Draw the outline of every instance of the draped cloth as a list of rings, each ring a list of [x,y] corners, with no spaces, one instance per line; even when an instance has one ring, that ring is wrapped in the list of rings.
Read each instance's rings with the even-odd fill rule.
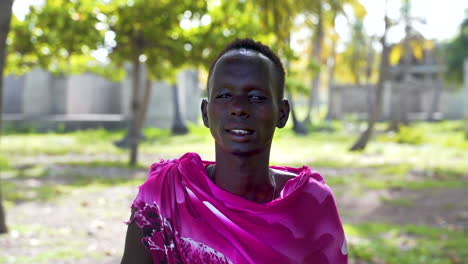
[[[155,263],[171,263],[210,264],[217,263],[252,264],[290,263],[337,264],[347,263],[347,252],[345,236],[332,193],[320,175],[306,166],[299,168],[273,166],[269,167],[298,175],[287,182],[281,192],[280,197],[270,202],[261,204],[253,202],[218,187],[211,181],[206,172],[205,167],[215,163],[201,160],[197,153],[188,153],[178,159],[163,161],[152,164],[147,181],[140,186],[138,194],[132,205],[134,213],[129,222],[134,221],[143,232],[142,242],[149,250]]]

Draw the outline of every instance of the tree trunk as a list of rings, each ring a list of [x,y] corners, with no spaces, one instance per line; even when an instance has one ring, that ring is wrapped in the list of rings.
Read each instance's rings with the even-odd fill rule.
[[[409,85],[412,78],[410,71],[412,58],[412,51],[411,46],[409,40],[409,36],[411,27],[408,23],[405,28],[406,35],[405,40],[405,52],[403,69],[404,73],[403,78],[403,84],[404,82],[403,88],[400,99],[401,104],[400,111],[401,109],[400,116],[400,120],[403,125],[409,125],[408,112],[408,100],[410,96]]]
[[[174,83],[173,88],[173,95],[174,115],[174,119],[172,127],[172,133],[176,135],[180,135],[187,134],[188,130],[181,115],[180,108],[180,104],[178,94],[178,85]]]
[[[387,34],[390,24],[389,18],[387,16],[387,0],[385,2],[385,28],[384,33],[381,39],[382,51],[380,66],[380,70],[379,79],[377,85],[376,98],[373,110],[368,116],[368,124],[366,129],[351,148],[350,151],[356,151],[365,149],[368,142],[372,135],[374,129],[375,123],[380,117],[381,112],[382,108],[382,97],[383,93],[384,83],[387,78],[387,73],[389,64],[388,60],[389,54],[389,48],[386,40]]]
[[[139,133],[139,137],[140,139],[143,137],[142,132],[146,118],[147,113],[150,100],[152,92],[152,83],[148,75],[146,77],[145,88],[143,96],[141,99],[142,104],[141,105],[139,113],[137,119],[137,125]]]
[[[2,125],[3,103],[3,72],[5,64],[6,58],[6,41],[10,27],[11,16],[13,0],[2,0],[0,3],[0,10],[2,10],[2,14],[0,17],[0,137],[2,132]],[[6,224],[6,217],[3,205],[2,194],[2,189],[1,178],[0,180],[0,234],[5,233],[8,231]]]
[[[409,125],[408,112],[408,101],[410,93],[409,89],[409,84],[412,77],[410,72],[412,56],[412,51],[410,41],[410,33],[411,29],[409,9],[409,2],[408,0],[406,10],[403,14],[405,23],[405,37],[403,43],[403,53],[404,51],[403,63],[401,69],[402,78],[403,78],[398,97],[399,104],[395,112],[396,116],[392,117],[390,125],[388,130],[394,131],[398,131],[401,125]]]
[[[140,77],[141,65],[138,56],[136,56],[133,63],[133,75],[132,104],[132,114],[130,122],[130,131],[129,135],[130,151],[130,160],[129,162],[130,166],[135,166],[137,162],[138,156],[138,148],[139,138],[140,132],[138,128],[138,115],[140,112],[141,103],[140,105]]]
[[[333,112],[333,93],[334,77],[336,65],[336,41],[337,40],[333,39],[332,46],[332,52],[329,65],[328,94],[327,111],[326,120],[330,120],[336,118],[336,113]]]
[[[468,58],[465,58],[463,62],[463,87],[464,93],[463,91],[464,97],[464,101],[467,102],[468,102]],[[465,138],[468,139],[468,107],[465,107],[464,109],[465,129]]]
[[[372,74],[373,67],[374,61],[374,55],[372,47],[372,40],[371,38],[368,48],[367,63],[365,73],[366,82],[367,90],[367,109],[369,114],[372,113],[373,110],[372,110],[375,99],[375,91],[372,86],[370,82]]]
[[[308,134],[308,130],[304,124],[298,120],[295,111],[294,104],[292,96],[290,92],[286,91],[286,95],[288,99],[290,106],[291,115],[293,123],[293,130],[296,134],[301,135],[306,135]]]
[[[314,78],[311,83],[311,90],[308,103],[307,113],[305,118],[303,122],[305,124],[312,124],[311,116],[313,109],[317,107],[319,103],[319,95],[320,73],[320,69],[316,74]],[[320,56],[322,47],[323,35],[324,35],[323,30],[323,19],[322,8],[322,4],[319,0],[318,5],[318,13],[317,11],[318,21],[317,28],[314,43],[314,47],[313,51],[314,55],[313,57],[320,65]]]

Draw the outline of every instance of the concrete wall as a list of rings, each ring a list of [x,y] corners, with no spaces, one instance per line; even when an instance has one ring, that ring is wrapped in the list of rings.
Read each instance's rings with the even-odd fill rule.
[[[441,100],[441,110],[444,119],[458,120],[463,119],[464,102],[463,95],[463,89],[458,89],[460,90],[449,91],[445,91],[442,93]]]
[[[145,127],[171,128],[174,119],[173,90],[173,85],[160,81],[153,81],[150,101],[145,123]],[[193,70],[184,70],[177,75],[178,95],[181,115],[184,120],[196,123],[200,115],[201,92],[199,87],[198,72]],[[127,73],[126,77],[122,82],[121,96],[122,114],[129,118],[131,114],[132,86],[132,68],[129,64],[125,66]],[[145,91],[146,76],[146,68],[143,64],[141,68],[140,81],[141,86],[140,89],[141,94]]]
[[[120,98],[121,90],[120,84],[111,82],[104,78],[91,73],[85,73],[80,75],[73,75],[69,77],[66,83],[66,91],[67,95],[66,102],[66,113],[71,115],[76,114],[121,114],[121,102]]]
[[[4,108],[5,120],[14,121],[16,126],[23,122],[35,122],[34,126],[41,126],[45,130],[54,127],[54,124],[61,122],[75,122],[79,128],[98,126],[99,120],[111,127],[118,127],[119,123],[126,124],[126,120],[131,117],[132,79],[131,65],[126,65],[127,76],[121,83],[114,83],[92,73],[68,76],[55,76],[40,69],[36,69],[20,77],[10,76],[5,77],[4,96]],[[174,117],[174,103],[173,86],[163,82],[153,82],[149,106],[145,126],[150,127],[171,128]],[[197,70],[187,70],[179,73],[177,77],[178,87],[178,96],[181,115],[184,120],[196,123],[200,115],[201,93]],[[140,78],[141,88],[139,92],[143,93],[146,77],[146,68],[143,64]]]
[[[433,86],[422,83],[414,83],[407,85],[387,82],[384,86],[381,119],[390,119],[392,112],[401,109],[401,95],[406,96],[407,103],[407,107],[412,117],[422,119],[430,109],[435,92]],[[366,86],[346,85],[335,85],[333,88],[333,103],[332,107],[336,117],[340,119],[349,114],[357,114],[362,117],[367,116],[368,102],[375,102],[375,85]],[[463,119],[463,103],[461,91],[443,90],[440,99],[439,104],[436,108],[436,112],[441,112],[443,118],[448,119]]]

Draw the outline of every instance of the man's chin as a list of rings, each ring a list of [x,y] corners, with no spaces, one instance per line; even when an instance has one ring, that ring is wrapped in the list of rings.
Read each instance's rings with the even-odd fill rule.
[[[253,148],[246,146],[242,146],[244,147],[240,147],[230,148],[228,152],[229,153],[233,155],[240,156],[249,156],[257,154],[263,151],[262,150],[262,149],[257,148]]]

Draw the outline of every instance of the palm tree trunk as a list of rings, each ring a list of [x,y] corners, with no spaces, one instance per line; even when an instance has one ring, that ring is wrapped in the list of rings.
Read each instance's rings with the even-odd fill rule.
[[[4,0],[0,2],[0,9],[3,13],[0,17],[0,136],[2,132],[2,125],[3,103],[3,72],[5,64],[6,58],[6,41],[10,27],[11,16],[13,0]],[[6,217],[3,205],[2,194],[2,189],[1,178],[0,180],[0,234],[5,233],[8,231],[6,223]]]
[[[174,119],[172,129],[171,129],[173,134],[180,135],[189,133],[188,132],[188,130],[181,115],[179,98],[178,95],[178,85],[174,83],[173,88],[173,95],[174,115]]]
[[[350,151],[356,151],[365,149],[368,142],[372,135],[374,129],[375,123],[380,117],[381,112],[382,108],[383,93],[384,83],[387,78],[388,67],[389,65],[388,59],[389,55],[389,48],[386,39],[388,30],[390,26],[390,22],[387,16],[387,0],[385,2],[385,28],[384,33],[381,39],[382,51],[380,66],[380,70],[379,79],[377,85],[376,98],[373,110],[368,116],[368,124],[366,129],[351,148]]]
[[[374,55],[372,47],[372,40],[371,38],[368,48],[367,63],[365,73],[366,82],[367,90],[367,109],[369,114],[372,113],[373,110],[372,110],[375,99],[375,91],[372,86],[370,82],[372,74],[374,61]]]
[[[401,72],[403,77],[402,85],[399,87],[400,89],[398,97],[399,104],[395,111],[396,116],[392,118],[389,130],[394,131],[398,131],[401,125],[409,125],[408,112],[408,101],[410,93],[409,89],[409,83],[412,77],[410,72],[412,56],[412,51],[410,41],[410,34],[411,28],[410,19],[410,1],[405,1],[406,7],[404,10],[403,17],[405,24],[405,37],[403,43],[403,50],[404,54],[402,68]]]
[[[143,137],[142,136],[142,132],[146,118],[148,108],[152,92],[152,83],[147,74],[146,79],[145,88],[144,93],[141,99],[142,104],[141,105],[139,113],[137,119],[137,125],[139,133],[139,138]]]
[[[316,74],[311,83],[311,91],[309,97],[307,112],[306,116],[303,122],[305,124],[312,124],[311,116],[313,109],[317,107],[319,102],[319,93],[320,73],[320,69]],[[318,13],[317,11],[318,21],[317,28],[314,43],[314,47],[313,51],[314,55],[313,58],[320,64],[320,57],[324,32],[323,31],[323,19],[322,8],[322,4],[319,0],[318,5]]]
[[[138,156],[138,150],[139,136],[140,132],[138,128],[138,117],[140,110],[140,79],[141,65],[138,56],[135,57],[133,64],[133,75],[132,104],[131,106],[132,112],[130,123],[129,144],[130,142],[130,160],[129,162],[130,166],[135,166],[137,162]]]
[[[298,120],[295,111],[294,104],[292,96],[290,92],[286,90],[286,95],[288,99],[290,105],[291,115],[293,123],[293,130],[296,134],[301,135],[307,135],[308,133],[308,131],[306,127],[303,123]]]
[[[337,114],[333,112],[333,103],[334,105],[333,96],[334,77],[336,66],[336,41],[337,40],[333,39],[332,46],[332,52],[330,60],[331,60],[329,67],[328,91],[328,101],[327,114],[325,120],[330,120],[337,117],[334,115]]]

